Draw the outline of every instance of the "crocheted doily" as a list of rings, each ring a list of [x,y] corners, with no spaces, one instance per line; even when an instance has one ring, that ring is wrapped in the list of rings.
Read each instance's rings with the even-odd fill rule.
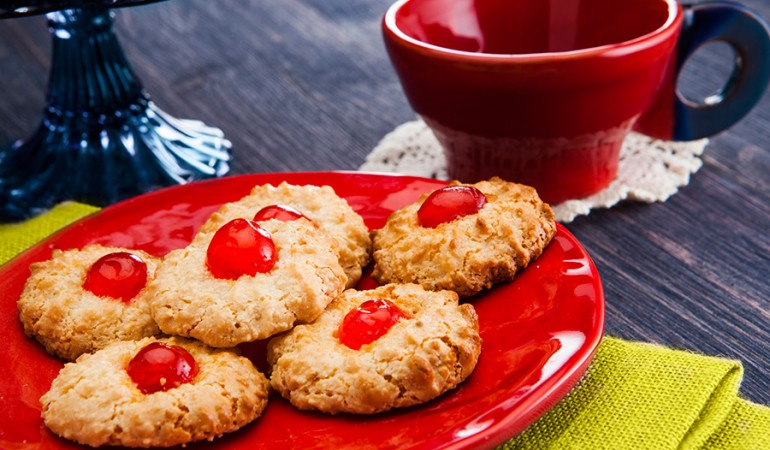
[[[649,203],[665,201],[681,187],[689,183],[690,175],[698,171],[702,165],[701,156],[709,139],[687,142],[673,142],[654,139],[632,132],[625,139],[621,152],[617,178],[603,191],[582,199],[570,200],[553,206],[558,221],[565,223],[574,220],[577,216],[589,214],[592,209],[609,208],[624,200],[640,201]],[[440,145],[424,121],[416,120],[401,125],[385,136],[367,157],[365,163],[359,168],[363,171],[389,172],[447,180],[446,161]]]

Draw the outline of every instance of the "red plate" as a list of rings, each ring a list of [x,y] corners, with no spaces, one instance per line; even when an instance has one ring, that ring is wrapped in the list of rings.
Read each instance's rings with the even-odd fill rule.
[[[196,444],[187,448],[267,449],[284,448],[490,448],[517,434],[556,403],[576,383],[588,365],[602,336],[604,320],[604,300],[599,276],[589,256],[571,234],[559,224],[554,240],[537,261],[517,276],[516,280],[470,299],[478,313],[483,344],[481,357],[473,374],[457,389],[425,405],[372,416],[331,415],[298,411],[277,395],[272,395],[264,415],[254,423],[213,442]],[[0,268],[0,342],[0,449],[42,449],[78,447],[49,433],[40,420],[40,400],[63,364],[49,355],[33,340],[25,337],[17,317],[16,303],[28,274],[29,263],[49,258],[53,248],[79,248],[91,242],[140,249],[159,256],[187,244],[200,224],[222,203],[245,196],[255,184],[287,182],[298,184],[330,185],[356,209],[371,229],[381,227],[391,211],[416,200],[421,194],[446,184],[439,181],[413,177],[355,173],[305,173],[262,174],[232,177],[164,189],[113,205],[62,230]]]

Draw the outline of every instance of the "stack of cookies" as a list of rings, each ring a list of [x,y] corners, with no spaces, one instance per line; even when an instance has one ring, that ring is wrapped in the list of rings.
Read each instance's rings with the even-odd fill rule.
[[[39,341],[50,354],[68,361],[42,400],[44,424],[59,436],[92,446],[164,447],[213,438],[255,421],[267,406],[270,388],[300,409],[336,413],[370,414],[427,402],[456,387],[473,372],[482,349],[477,316],[471,302],[459,302],[499,282],[509,281],[541,253],[556,231],[552,211],[531,188],[495,179],[470,185],[452,183],[393,213],[383,228],[370,233],[361,217],[328,186],[257,185],[247,197],[224,205],[203,224],[189,245],[158,258],[137,250],[96,245],[65,251],[55,250],[51,260],[35,263],[17,307],[26,333]],[[268,377],[237,351],[238,344],[267,340]],[[369,290],[354,289],[370,261],[379,287]]]

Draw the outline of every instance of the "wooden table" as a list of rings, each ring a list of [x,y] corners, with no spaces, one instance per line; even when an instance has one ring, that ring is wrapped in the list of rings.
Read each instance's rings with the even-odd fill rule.
[[[175,116],[199,119],[222,128],[234,145],[233,174],[256,172],[357,169],[381,138],[399,124],[415,119],[386,56],[378,23],[390,0],[290,0],[282,2],[231,0],[188,0],[163,2],[119,11],[115,27],[137,74],[158,105]],[[629,203],[580,218],[568,226],[595,259],[605,286],[607,305],[607,334],[741,360],[746,369],[742,391],[749,400],[770,405],[770,133],[770,94],[766,94],[757,108],[738,125],[713,139],[704,154],[704,165],[687,186],[664,204]],[[50,58],[50,40],[43,16],[0,21],[0,148],[33,132],[39,121]],[[688,67],[685,84],[696,93],[710,93],[725,77],[730,54],[724,47],[714,46],[700,53]],[[765,0],[746,0],[742,2],[770,19],[770,4]]]

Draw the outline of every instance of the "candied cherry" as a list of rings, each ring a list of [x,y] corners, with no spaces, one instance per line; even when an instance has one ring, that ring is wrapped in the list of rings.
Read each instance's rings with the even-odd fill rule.
[[[289,206],[283,205],[269,205],[259,210],[255,215],[253,220],[256,222],[261,221],[265,221],[271,219],[275,219],[283,221],[292,221],[304,217],[306,218],[301,212]]]
[[[389,300],[381,299],[375,299],[366,301],[346,314],[338,330],[338,337],[341,343],[354,350],[358,350],[364,345],[371,343],[387,333],[397,321],[408,318],[398,307]]]
[[[236,279],[244,275],[254,276],[258,273],[266,273],[272,269],[277,259],[277,251],[274,242],[269,233],[254,222],[246,219],[238,218],[227,223],[216,231],[208,247],[206,264],[211,274],[220,279]]]
[[[145,286],[147,279],[147,267],[145,262],[137,256],[128,252],[115,252],[104,255],[91,265],[87,273],[82,287],[98,296],[119,299],[128,304]]]
[[[450,186],[436,190],[430,194],[420,207],[417,213],[420,225],[427,228],[434,228],[443,223],[450,222],[458,218],[476,213],[486,204],[487,200],[485,195],[475,187],[462,185],[464,186]]]
[[[181,346],[169,345],[159,342],[152,342],[141,349],[130,361],[126,369],[128,374],[139,390],[145,394],[151,394],[160,391],[166,391],[192,381],[197,374],[199,369],[193,356]]]

